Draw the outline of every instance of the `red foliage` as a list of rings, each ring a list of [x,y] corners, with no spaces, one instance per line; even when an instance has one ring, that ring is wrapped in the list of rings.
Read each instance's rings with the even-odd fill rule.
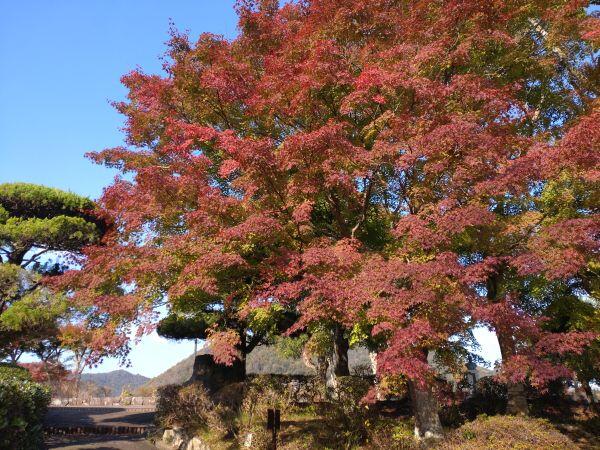
[[[70,376],[70,372],[59,363],[47,362],[33,362],[31,363],[20,363],[19,365],[27,369],[30,373],[33,381],[42,383],[51,382],[55,383],[60,381],[65,380]]]
[[[550,52],[532,50],[542,39],[532,40],[530,17],[541,18],[552,33],[552,45],[597,39],[596,24],[581,15],[582,2],[480,1],[471,0],[432,2],[310,0],[278,6],[276,1],[239,1],[240,35],[233,41],[205,34],[192,44],[186,35],[172,34],[165,77],[134,71],[123,78],[129,100],[116,106],[126,117],[126,146],[89,155],[94,161],[118,168],[125,174],[106,189],[99,203],[115,225],[101,245],[87,249],[84,270],[66,274],[62,285],[74,288],[75,300],[95,307],[118,325],[143,317],[160,301],[183,302],[198,294],[242,306],[227,313],[210,339],[218,359],[230,363],[238,343],[227,330],[227,315],[239,315],[275,302],[300,311],[301,319],[288,331],[292,332],[316,321],[334,321],[350,328],[359,325],[381,344],[380,371],[406,374],[417,380],[426,378],[428,369],[422,358],[424,350],[452,348],[452,339],[477,324],[487,324],[527,348],[506,356],[507,377],[516,378],[537,372],[540,383],[565,371],[544,361],[544,353],[577,351],[591,338],[580,336],[563,347],[564,338],[541,333],[539,313],[526,309],[513,291],[492,295],[491,280],[509,276],[565,279],[577,275],[598,251],[598,215],[587,211],[579,217],[555,218],[550,224],[538,210],[539,187],[566,174],[586,183],[598,180],[599,105],[590,89],[581,88],[578,100],[562,84],[566,77]],[[538,85],[556,91],[546,103],[533,93]],[[111,333],[124,336],[124,328],[114,324]],[[548,119],[552,111],[564,111],[564,116]]]

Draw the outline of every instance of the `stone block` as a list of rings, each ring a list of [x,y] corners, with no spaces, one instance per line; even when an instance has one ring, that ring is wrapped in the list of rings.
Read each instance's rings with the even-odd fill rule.
[[[245,438],[244,440],[243,447],[247,448],[251,448],[252,447],[253,437],[253,433],[247,433]]]
[[[193,437],[188,443],[186,447],[186,450],[211,450],[210,446],[207,445],[203,440],[198,437]]]
[[[179,450],[185,443],[186,439],[184,435],[180,430],[172,429],[166,429],[163,434],[162,443],[168,446],[173,449]]]
[[[192,375],[189,382],[199,382],[203,384],[210,393],[214,393],[226,385],[245,381],[245,362],[235,360],[232,366],[227,366],[215,363],[213,359],[212,355],[205,354],[203,355],[197,355],[195,358]]]

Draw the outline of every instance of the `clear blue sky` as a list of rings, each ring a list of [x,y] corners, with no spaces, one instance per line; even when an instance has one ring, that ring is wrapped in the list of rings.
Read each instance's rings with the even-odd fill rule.
[[[180,30],[189,29],[193,38],[205,30],[231,37],[236,33],[236,18],[231,0],[0,0],[0,181],[27,181],[54,186],[94,197],[100,194],[103,186],[112,180],[113,174],[88,162],[82,155],[86,152],[122,144],[121,118],[108,103],[123,98],[125,91],[119,80],[122,75],[139,66],[148,72],[159,72],[161,68],[160,56],[164,53],[170,18]]]
[[[164,53],[170,18],[180,30],[189,30],[192,37],[207,31],[231,37],[235,36],[237,20],[233,8],[233,0],[0,0],[0,182],[24,181],[52,186],[97,198],[114,177],[113,172],[93,164],[83,157],[84,153],[122,144],[123,134],[119,131],[123,120],[110,105],[110,101],[122,99],[126,93],[119,80],[122,75],[139,66],[148,72],[161,72],[160,57]],[[154,335],[145,338],[131,353],[132,371],[149,376],[158,374],[192,352],[194,344],[169,342]],[[103,371],[118,368],[115,360],[109,360],[93,371]]]
[[[126,93],[119,80],[122,75],[139,66],[146,72],[161,72],[160,58],[165,49],[170,18],[180,30],[189,30],[192,37],[206,31],[233,37],[236,32],[236,18],[233,8],[233,0],[0,0],[0,182],[24,181],[52,186],[97,198],[115,174],[91,163],[83,156],[86,151],[98,150],[122,144],[121,119],[108,102],[122,99]],[[193,344],[168,342],[154,335],[135,345],[131,354],[131,371],[149,376],[158,374],[192,352]],[[490,360],[495,360],[498,353],[496,341],[484,333],[483,340]],[[93,371],[105,371],[117,368],[117,362],[109,360]]]

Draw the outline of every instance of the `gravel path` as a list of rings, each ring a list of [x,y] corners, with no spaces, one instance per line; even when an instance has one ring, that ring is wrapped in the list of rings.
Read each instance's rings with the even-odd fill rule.
[[[127,436],[59,436],[48,437],[46,441],[47,449],[75,450],[84,449],[109,450],[157,450],[157,448],[145,439]]]
[[[152,426],[154,417],[154,409],[139,407],[50,407],[45,419],[45,427],[49,430],[62,430],[72,428],[86,428],[94,431],[99,428],[105,431],[114,432],[113,428],[118,427],[122,429],[117,432],[130,428],[143,432]],[[46,441],[47,449],[61,449],[68,450],[87,449],[110,450],[156,450],[155,446],[138,435],[127,435],[117,436],[103,433],[96,435],[92,434],[84,435],[48,435]]]
[[[122,426],[141,427],[152,426],[154,417],[154,410],[149,408],[129,407],[50,407],[45,420],[45,426],[55,427],[58,426]]]

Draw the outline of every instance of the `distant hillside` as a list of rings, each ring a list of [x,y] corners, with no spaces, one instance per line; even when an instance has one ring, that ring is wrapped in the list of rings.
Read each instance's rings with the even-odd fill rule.
[[[301,359],[290,359],[281,357],[273,348],[262,346],[258,346],[248,355],[247,366],[248,373],[253,374],[311,374],[314,372],[305,365]],[[176,364],[144,385],[144,389],[150,388],[151,389],[170,384],[179,384],[188,380],[191,376],[193,368],[194,356],[190,356]],[[349,351],[349,361],[351,370],[370,365],[370,361],[368,353],[365,349],[358,349]],[[198,352],[198,354],[203,354],[207,351],[203,349]]]
[[[148,382],[150,379],[141,375],[131,373],[125,370],[116,370],[111,372],[101,373],[83,373],[81,379],[84,382],[90,382],[100,387],[105,387],[109,389],[109,396],[119,396],[124,388],[130,391],[134,390]]]

